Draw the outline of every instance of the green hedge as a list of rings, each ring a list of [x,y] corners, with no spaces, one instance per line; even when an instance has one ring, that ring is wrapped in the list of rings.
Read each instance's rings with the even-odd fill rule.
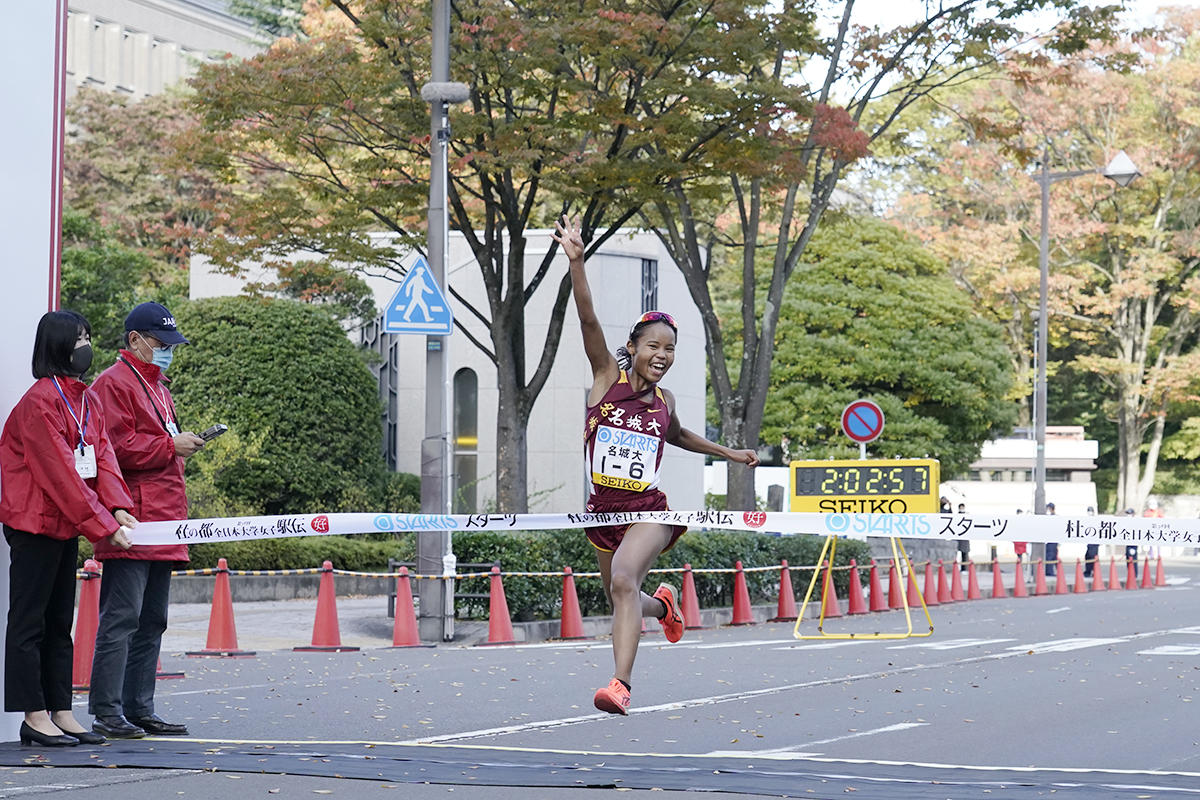
[[[536,532],[457,531],[452,537],[460,574],[469,571],[465,564],[499,564],[504,572],[554,572],[552,577],[509,577],[503,583],[512,620],[553,619],[560,615],[563,566],[570,566],[577,573],[598,571],[595,552],[580,529]],[[336,568],[357,571],[386,571],[388,560],[415,561],[416,537],[415,533],[301,537],[191,545],[191,569],[215,567],[223,556],[232,570],[298,569],[317,567],[326,559]],[[793,568],[815,565],[824,540],[816,536],[776,537],[759,533],[731,531],[693,531],[682,537],[673,549],[658,559],[654,568],[682,568],[686,562],[696,570],[732,568],[739,559],[745,567],[773,566],[785,558]],[[700,607],[731,607],[734,577],[730,573],[693,575]],[[477,594],[483,597],[461,597],[455,607],[460,618],[486,619],[489,612],[488,577],[461,579],[456,587],[459,594]],[[577,578],[576,587],[583,615],[604,615],[611,612],[599,578]],[[745,574],[752,603],[774,602],[778,595],[779,572],[775,570]],[[847,565],[852,557],[864,566],[870,563],[869,546],[861,541],[839,541],[834,565]],[[792,569],[793,590],[802,599],[812,572]],[[835,572],[835,585],[840,598],[846,598],[849,576],[846,570]],[[683,575],[676,574],[663,577],[652,575],[647,582],[647,591],[663,579],[679,589]],[[92,553],[89,545],[81,538],[80,565]],[[860,575],[865,586],[866,572]]]

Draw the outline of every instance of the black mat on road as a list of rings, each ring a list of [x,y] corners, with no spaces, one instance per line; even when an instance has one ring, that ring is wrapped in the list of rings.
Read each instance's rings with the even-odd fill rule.
[[[579,788],[613,788],[709,791],[783,797],[843,797],[850,793],[859,800],[899,800],[937,797],[958,800],[1035,797],[1144,799],[1196,794],[1198,786],[1195,775],[1164,773],[1074,772],[1051,770],[1030,771],[799,759],[793,760],[740,759],[724,757],[607,755],[429,745],[297,744],[209,743],[158,739],[114,742],[103,746],[45,749],[0,743],[0,766],[160,768],[333,777],[401,783]]]

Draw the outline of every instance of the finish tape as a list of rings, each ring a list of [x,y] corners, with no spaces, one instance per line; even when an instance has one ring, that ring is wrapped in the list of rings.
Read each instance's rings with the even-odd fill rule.
[[[192,544],[310,536],[423,531],[523,531],[554,530],[649,522],[686,526],[690,528],[753,531],[773,535],[817,535],[859,539],[870,537],[917,539],[1011,541],[1176,546],[1200,546],[1200,520],[1132,517],[1093,517],[1075,518],[1049,515],[979,516],[968,514],[886,514],[770,512],[680,511],[599,513],[442,515],[430,514],[342,513],[218,518],[163,522],[143,522],[129,532],[134,545]]]

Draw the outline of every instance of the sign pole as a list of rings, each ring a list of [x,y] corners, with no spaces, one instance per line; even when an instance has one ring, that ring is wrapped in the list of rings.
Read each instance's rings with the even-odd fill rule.
[[[432,21],[431,82],[422,87],[422,98],[431,104],[431,161],[427,236],[428,270],[434,287],[445,285],[448,238],[447,187],[447,155],[450,132],[448,116],[449,102],[464,102],[468,96],[467,85],[449,82],[450,15],[451,0],[432,0]],[[421,506],[424,513],[446,514],[451,512],[450,492],[449,369],[447,348],[450,333],[449,329],[443,334],[426,335],[425,434],[421,448]],[[453,639],[453,601],[447,602],[448,593],[435,580],[419,581],[420,614],[418,624],[420,638],[424,641],[448,641]],[[443,575],[453,560],[449,531],[420,531],[417,543],[417,573],[423,575]],[[408,315],[418,308],[424,312],[424,292],[414,291],[410,296]]]

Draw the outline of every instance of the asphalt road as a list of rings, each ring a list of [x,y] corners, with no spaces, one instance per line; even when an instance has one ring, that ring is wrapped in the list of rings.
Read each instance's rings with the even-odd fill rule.
[[[194,739],[162,739],[50,752],[0,744],[0,798],[85,790],[90,799],[332,794],[357,798],[401,790],[407,797],[540,798],[607,795],[620,791],[701,789],[732,797],[767,796],[889,798],[1162,798],[1200,794],[1200,739],[1193,702],[1200,694],[1200,567],[1173,566],[1168,588],[958,603],[933,609],[934,635],[900,640],[796,640],[790,623],[690,631],[682,642],[670,646],[657,633],[644,637],[635,674],[632,714],[626,718],[597,714],[591,706],[591,693],[611,676],[611,652],[606,641],[509,647],[444,647],[324,654],[262,651],[252,660],[164,660],[164,668],[185,668],[186,679],[159,682],[158,699],[162,716],[188,722]],[[903,631],[902,611],[826,621],[825,632]],[[913,616],[917,633],[926,627],[918,609]]]

